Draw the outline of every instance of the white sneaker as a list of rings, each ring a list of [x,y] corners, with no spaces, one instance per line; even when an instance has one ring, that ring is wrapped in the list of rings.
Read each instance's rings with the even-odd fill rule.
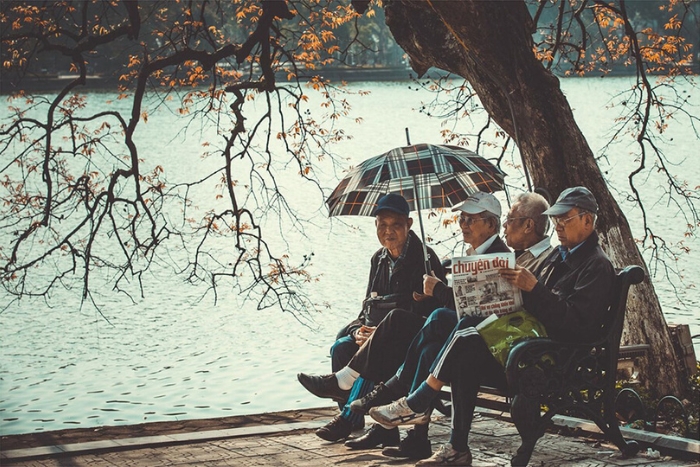
[[[454,450],[451,444],[448,443],[441,446],[438,451],[433,454],[430,458],[422,460],[416,463],[416,467],[435,466],[472,466],[472,456],[470,450],[468,449],[464,452]]]
[[[409,408],[406,401],[406,396],[388,405],[371,408],[369,414],[373,419],[386,428],[395,427],[401,425],[420,425],[429,423],[430,419],[430,410],[419,414]]]

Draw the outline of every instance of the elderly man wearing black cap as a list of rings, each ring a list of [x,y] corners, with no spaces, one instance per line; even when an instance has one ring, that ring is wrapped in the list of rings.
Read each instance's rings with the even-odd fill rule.
[[[546,327],[549,336],[557,340],[579,342],[596,340],[611,301],[615,273],[612,264],[600,247],[595,229],[597,202],[589,190],[583,187],[573,187],[562,192],[554,205],[545,212],[554,224],[561,246],[553,251],[537,269],[534,274],[522,267],[500,270],[501,276],[522,290],[524,307]],[[417,466],[455,465],[468,467],[473,461],[468,445],[468,437],[479,387],[483,383],[505,388],[506,384],[503,368],[493,356],[477,332],[460,322],[436,359],[429,377],[411,394],[391,404],[371,409],[370,416],[386,427],[417,423],[429,417],[430,406],[444,384],[452,384],[453,415],[450,441],[428,459],[418,462]]]
[[[351,390],[360,397],[373,388],[373,381],[379,381],[391,375],[402,361],[407,347],[425,319],[438,304],[435,299],[414,301],[413,294],[422,291],[425,262],[422,242],[411,229],[412,223],[407,202],[401,195],[387,194],[379,199],[374,212],[377,237],[382,246],[372,257],[369,279],[363,310],[358,317],[339,332],[331,349],[333,375],[315,376],[299,373],[298,378],[301,384],[314,395],[334,399],[343,409]],[[348,408],[326,426],[316,431],[318,436],[330,442],[348,437],[353,429],[364,425],[364,416],[353,414]],[[347,365],[362,346],[377,355],[358,381],[359,373]],[[444,270],[435,252],[427,247],[431,268],[440,278],[445,279]],[[390,322],[393,332],[390,338],[381,337],[374,342],[368,342],[371,336],[382,333],[383,326],[376,326],[385,321]],[[380,311],[378,317],[372,310],[383,307],[385,318]],[[382,297],[388,297],[383,303]],[[398,444],[398,436],[394,444]]]

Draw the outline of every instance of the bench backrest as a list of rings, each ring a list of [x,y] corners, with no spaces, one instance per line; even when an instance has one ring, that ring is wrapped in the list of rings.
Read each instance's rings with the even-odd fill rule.
[[[629,289],[631,285],[641,283],[645,277],[644,271],[640,266],[634,265],[626,267],[618,272],[615,279],[614,295],[609,310],[610,321],[605,327],[607,331],[604,339],[601,343],[607,344],[608,350],[608,355],[611,362],[616,365],[618,357],[619,345],[623,328]]]

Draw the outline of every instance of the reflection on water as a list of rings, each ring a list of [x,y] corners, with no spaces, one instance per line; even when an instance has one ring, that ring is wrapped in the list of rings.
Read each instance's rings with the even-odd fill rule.
[[[320,275],[320,281],[308,285],[309,295],[322,312],[299,317],[273,310],[258,311],[254,305],[245,303],[231,291],[220,291],[217,304],[197,286],[185,285],[166,268],[152,270],[143,299],[135,304],[116,292],[104,292],[100,298],[104,316],[81,303],[73,292],[57,291],[50,299],[50,306],[39,300],[25,300],[0,314],[1,357],[0,362],[0,433],[6,434],[153,421],[218,417],[326,405],[330,403],[311,396],[296,382],[296,372],[327,373],[329,369],[328,349],[338,328],[356,315],[364,291],[369,258],[377,246],[371,219],[351,219],[357,230],[320,218],[308,229],[307,238],[285,239],[293,249],[316,254],[311,273]],[[356,101],[356,111],[366,119],[363,125],[349,129],[357,138],[341,144],[337,152],[349,155],[348,165],[403,144],[405,126],[411,128],[412,141],[439,141],[440,124],[412,111],[421,98],[404,83],[367,83],[355,85],[372,91],[371,99]],[[594,150],[604,145],[600,127],[603,102],[591,102],[601,81],[568,80],[563,83],[583,131]],[[698,289],[684,286],[677,290],[660,280],[655,284],[669,322],[691,324],[691,333],[700,334]],[[687,240],[692,252],[685,266],[686,277],[700,277],[696,239]],[[676,137],[673,150],[689,152],[694,143],[692,136]],[[177,141],[177,151],[199,153],[200,140]],[[309,201],[301,191],[291,202],[308,209]],[[439,254],[449,255],[455,241],[435,246]],[[688,168],[688,180],[700,179],[698,163]],[[160,133],[172,123],[166,122],[157,127],[149,123],[149,131]],[[649,214],[662,218],[668,215],[663,206]],[[386,115],[402,115],[402,121],[387,121]],[[639,229],[639,221],[631,218],[632,229]],[[329,187],[339,177],[328,175]],[[152,115],[149,122],[159,121]]]

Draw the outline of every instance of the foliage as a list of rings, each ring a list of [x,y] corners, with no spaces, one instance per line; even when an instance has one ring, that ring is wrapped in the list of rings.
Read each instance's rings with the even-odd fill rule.
[[[93,0],[41,2],[5,1],[1,8],[3,82],[18,83],[0,128],[2,159],[0,178],[0,282],[10,297],[49,296],[55,287],[80,288],[83,299],[94,300],[93,293],[106,283],[130,295],[140,294],[140,282],[153,263],[165,262],[189,281],[207,283],[215,294],[222,282],[258,300],[260,307],[277,306],[287,310],[303,310],[312,305],[303,292],[303,283],[316,279],[307,270],[312,255],[290,257],[285,241],[270,243],[291,228],[303,233],[304,222],[287,202],[288,192],[275,182],[282,171],[294,171],[300,183],[317,187],[320,199],[322,191],[316,172],[322,167],[341,169],[331,144],[349,138],[336,124],[352,115],[348,91],[316,76],[304,81],[296,78],[324,66],[362,61],[382,52],[395,57],[376,3],[360,16],[347,1],[315,0],[156,1],[142,2]],[[623,110],[613,138],[632,137],[638,144],[628,195],[636,202],[645,219],[643,244],[655,251],[672,249],[648,224],[637,180],[654,170],[667,176],[666,202],[676,205],[684,215],[688,236],[698,227],[697,187],[676,178],[656,143],[671,121],[680,120],[696,129],[698,120],[689,109],[689,96],[660,93],[673,88],[672,79],[686,79],[690,40],[682,34],[697,17],[697,2],[670,0],[664,3],[665,26],[650,27],[635,15],[646,16],[642,1],[631,18],[625,2],[575,1],[531,2],[537,53],[546,66],[570,74],[609,72],[620,61],[634,68],[639,82],[617,103]],[[483,112],[468,84],[433,80],[419,83],[448,97],[425,105],[425,111],[445,119],[444,141],[494,147],[503,154],[514,149],[509,137],[487,117],[486,126],[469,135],[456,123]],[[177,180],[151,158],[153,152],[138,141],[139,127],[153,123],[154,111],[162,107],[179,114],[183,122],[181,139],[194,132],[213,131],[200,154],[180,163],[192,168],[191,178]],[[97,111],[81,92],[91,73],[117,69],[115,76],[103,76],[118,94],[107,111]],[[57,94],[35,94],[24,90],[34,76],[44,77],[61,72],[73,76]],[[162,248],[182,248],[187,254],[183,263],[161,255]],[[204,207],[192,204],[194,192],[205,193],[211,203]],[[661,70],[667,74],[653,84],[647,73]],[[309,107],[311,93],[320,96],[321,108]]]
[[[0,217],[2,285],[11,296],[49,296],[54,287],[81,288],[83,298],[95,301],[93,293],[105,283],[130,295],[139,293],[142,276],[154,262],[171,261],[159,253],[164,246],[186,250],[186,263],[174,262],[171,267],[192,282],[204,281],[215,291],[226,279],[243,294],[253,294],[262,306],[276,306],[293,311],[309,307],[301,284],[314,279],[306,270],[312,255],[290,259],[284,245],[271,246],[266,240],[279,237],[274,226],[265,224],[265,218],[279,218],[278,234],[284,227],[304,231],[275,179],[280,170],[296,170],[300,182],[318,186],[314,165],[334,161],[329,144],[349,137],[336,127],[336,121],[347,116],[350,108],[342,89],[315,77],[307,86],[299,82],[278,84],[274,73],[283,70],[290,74],[328,62],[340,51],[334,32],[359,18],[349,6],[327,2],[175,2],[58,1],[54,2],[3,2],[1,21],[3,75],[23,79],[44,66],[74,75],[55,96],[30,95],[21,88],[10,97],[10,114],[0,128],[0,142],[3,154]],[[150,123],[155,108],[168,107],[185,121],[182,138],[194,128],[211,128],[215,135],[202,147],[200,170],[192,170],[192,178],[172,183],[162,166],[151,162],[154,152],[137,144],[139,127]],[[106,60],[121,72],[116,78],[117,101],[106,102],[111,110],[97,112],[81,91],[90,70]],[[209,207],[193,206],[193,192],[207,192]],[[321,109],[308,109],[309,92],[321,95]]]
[[[671,284],[683,282],[683,258],[691,251],[686,239],[696,236],[700,221],[698,210],[700,186],[683,172],[683,165],[692,163],[692,155],[665,154],[663,147],[672,137],[667,136],[672,126],[689,128],[700,140],[700,123],[697,99],[692,92],[680,91],[676,83],[688,84],[691,90],[697,90],[697,73],[700,66],[700,1],[597,1],[577,0],[565,2],[527,2],[533,21],[534,52],[546,68],[561,76],[604,76],[631,75],[633,83],[628,91],[613,97],[608,106],[618,110],[618,117],[607,131],[609,141],[597,156],[598,165],[619,171],[622,166],[628,171],[628,186],[620,188],[617,199],[627,202],[642,221],[640,234],[636,241],[645,255],[651,274],[659,274]],[[469,83],[448,78],[415,81],[417,86],[434,91],[434,100],[422,104],[421,111],[443,121],[443,138],[450,143],[476,148],[477,152],[488,154],[510,170],[523,170],[518,141],[497,126],[481,105],[477,94]],[[679,219],[680,236],[672,238],[661,232],[666,225],[649,217],[648,207],[657,203],[666,204]],[[464,131],[464,120],[471,123],[470,131]],[[660,185],[659,194],[649,187]]]

